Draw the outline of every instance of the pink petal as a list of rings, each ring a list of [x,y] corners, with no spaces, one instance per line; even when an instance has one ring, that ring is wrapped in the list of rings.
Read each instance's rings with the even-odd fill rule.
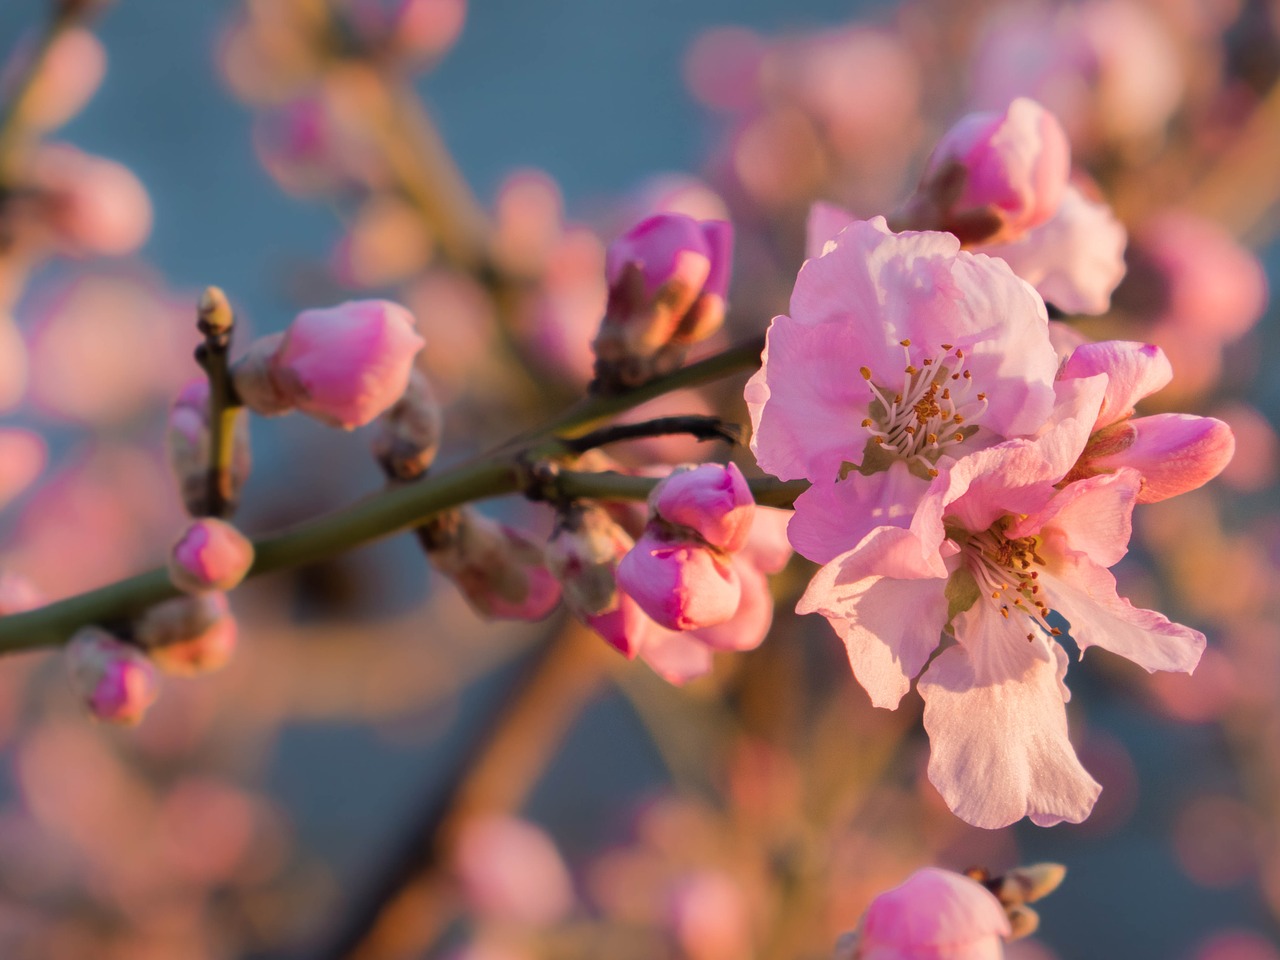
[[[859,356],[859,341],[856,332],[846,325],[805,326],[785,317],[776,317],[769,327],[762,368],[746,384],[745,397],[752,421],[751,449],[762,469],[782,479],[834,479],[842,463],[851,458],[860,461],[868,436],[860,424],[867,415],[869,393],[851,358]]]
[[[906,526],[928,488],[922,480],[910,474],[905,463],[896,461],[888,470],[868,475],[852,472],[844,480],[833,483],[816,482],[797,498],[787,534],[796,551],[817,563],[826,563],[855,546],[878,526]]]
[[[814,258],[822,256],[830,242],[845,228],[856,220],[853,214],[837,206],[822,202],[815,202],[811,207],[806,223],[806,258]]]
[[[750,561],[765,574],[779,573],[788,563],[793,553],[787,534],[788,525],[793,515],[793,510],[757,506],[755,518],[746,544],[741,551],[741,556]]]
[[[689,634],[660,630],[649,637],[641,651],[641,658],[662,678],[675,685],[681,685],[709,673],[713,665],[712,650]]]
[[[1108,383],[1095,428],[1102,428],[1131,415],[1137,402],[1163,388],[1172,380],[1172,368],[1163,351],[1157,345],[1127,341],[1103,341],[1083,344],[1074,351],[1063,366],[1060,376],[1065,379],[1107,374]]]
[[[924,725],[932,743],[928,777],[957,816],[975,826],[997,830],[1027,815],[1038,825],[1049,826],[1062,821],[1080,822],[1090,814],[1101,788],[1081,766],[1068,737],[1063,693],[1060,682],[1066,671],[1067,655],[1055,644],[1027,640],[1020,623],[1002,618],[991,604],[980,602],[956,617],[956,631],[961,643],[937,656],[917,684],[925,703]]]
[[[1049,419],[1035,437],[1035,444],[1049,465],[1048,474],[1058,478],[1066,476],[1084,451],[1097,419],[1108,381],[1104,374],[1090,377],[1057,380],[1054,385],[1056,402]]]
[[[766,637],[772,623],[774,604],[767,576],[753,564],[736,555],[732,562],[741,582],[742,593],[737,612],[726,622],[695,630],[691,635],[715,650],[745,651],[758,647]]]
[[[933,483],[922,501],[912,522],[912,530],[923,543],[934,544],[946,537],[943,518],[956,521],[966,530],[973,532],[986,530],[999,518],[1010,513],[1027,513],[1038,509],[1053,496],[1053,481],[1057,479],[1035,443],[1023,440],[1013,440],[963,458],[946,469]]]
[[[1129,601],[1118,596],[1116,582],[1110,571],[1082,553],[1073,553],[1053,558],[1040,578],[1050,605],[1070,622],[1072,637],[1083,652],[1087,647],[1096,646],[1127,658],[1150,672],[1159,670],[1192,673],[1207,643],[1203,634],[1169,620],[1157,612],[1134,607]]]
[[[893,710],[910,687],[910,680],[919,673],[938,644],[947,616],[944,568],[940,577],[925,572],[922,579],[895,579],[872,572],[886,570],[907,573],[902,564],[893,562],[893,554],[905,552],[909,562],[919,548],[908,531],[888,527],[877,530],[857,549],[820,568],[796,608],[798,613],[819,613],[826,617],[845,643],[851,667],[875,706]]]
[[[998,960],[1004,955],[1000,938],[1010,936],[1010,925],[1004,909],[994,895],[979,883],[965,876],[936,868],[925,868],[916,872],[899,886],[876,897],[868,908],[861,925],[862,951],[858,955],[861,960]]]
[[[1017,275],[1033,285],[1046,301],[1068,313],[1102,314],[1109,310],[1111,294],[1125,275],[1124,251],[1127,240],[1125,229],[1105,204],[1090,201],[1074,186],[1068,185],[1055,216],[1016,242],[986,247],[982,251],[1005,260]]]
[[[1106,469],[1132,467],[1142,474],[1143,484],[1138,496],[1139,503],[1152,503],[1198,488],[1223,471],[1235,452],[1235,439],[1230,427],[1220,420],[1183,414],[1162,414],[1130,420],[1130,424],[1137,433],[1133,444],[1121,452],[1094,460],[1094,465]]]
[[[1015,538],[1044,533],[1056,544],[1060,544],[1059,552],[1082,552],[1104,567],[1112,566],[1125,555],[1132,532],[1132,513],[1141,480],[1134,471],[1124,470],[1117,474],[1097,476],[1068,484],[1039,510],[1032,512],[1006,530],[1006,535]]]

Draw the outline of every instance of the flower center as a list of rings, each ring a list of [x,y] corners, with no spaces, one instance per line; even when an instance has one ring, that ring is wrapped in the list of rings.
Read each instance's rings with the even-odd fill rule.
[[[1038,552],[1040,538],[1033,536],[1011,539],[1005,536],[999,522],[980,534],[971,534],[961,542],[968,568],[977,584],[980,596],[988,597],[999,606],[1001,614],[1007,619],[1015,615],[1024,615],[1035,626],[1052,636],[1059,636],[1061,631],[1045,622],[1051,608],[1043,601],[1038,568],[1044,566],[1045,560]],[[1029,641],[1034,639],[1034,631],[1026,634]]]
[[[942,355],[922,359],[917,367],[910,355],[911,340],[900,341],[906,361],[901,390],[878,386],[869,367],[861,367],[860,372],[873,397],[868,416],[860,424],[868,431],[870,442],[892,458],[906,461],[913,472],[932,477],[938,474],[935,464],[943,453],[956,446],[977,431],[977,425],[969,422],[981,416],[987,406],[987,394],[975,391],[973,373],[965,368],[965,356],[962,349],[944,343]]]

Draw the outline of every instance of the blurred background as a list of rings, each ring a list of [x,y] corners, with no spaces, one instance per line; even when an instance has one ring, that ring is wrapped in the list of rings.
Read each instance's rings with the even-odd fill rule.
[[[447,407],[443,463],[459,460],[566,406],[590,378],[589,344],[604,305],[603,245],[641,217],[662,208],[734,220],[738,239],[728,333],[706,350],[759,333],[787,304],[812,200],[837,202],[864,216],[888,211],[909,194],[932,143],[962,113],[1028,93],[1055,110],[1072,136],[1076,167],[1129,228],[1129,274],[1107,315],[1077,322],[1088,336],[1154,340],[1170,354],[1177,377],[1152,405],[1226,418],[1238,432],[1237,462],[1207,489],[1140,510],[1133,552],[1117,571],[1123,594],[1207,632],[1211,647],[1194,677],[1151,676],[1100,651],[1070,668],[1072,739],[1104,793],[1092,817],[1079,826],[976,831],[951,816],[923,775],[928,753],[914,693],[892,714],[870,708],[826,622],[789,612],[810,571],[797,561],[775,580],[775,629],[759,651],[719,656],[712,674],[680,689],[619,656],[559,611],[541,623],[483,623],[405,535],[237,590],[240,648],[221,672],[170,681],[141,727],[117,730],[84,718],[55,655],[13,655],[0,665],[0,954],[17,958],[431,957],[820,958],[876,894],[927,862],[958,869],[1054,859],[1069,866],[1068,881],[1043,907],[1041,933],[1008,949],[1014,959],[1280,960],[1280,517],[1275,496],[1280,347],[1267,297],[1280,185],[1280,9],[1243,0],[1104,0],[1054,5],[735,0],[606,4],[584,0],[429,0],[411,31],[383,0],[257,0],[195,4],[114,0],[62,56],[22,150],[44,137],[123,164],[144,186],[150,205],[103,179],[116,204],[99,235],[49,238],[6,223],[0,333],[0,566],[57,599],[157,564],[184,517],[161,448],[168,403],[195,367],[194,299],[207,283],[228,291],[245,337],[281,330],[298,309],[381,295],[409,305],[427,342],[421,362]],[[381,487],[367,439],[296,420],[254,421],[254,470],[237,523],[252,534],[280,529]],[[50,12],[46,0],[17,0],[0,8],[0,91],[11,93]],[[660,407],[741,415],[741,379]],[[5,184],[18,199],[35,190],[54,161],[10,159]],[[486,511],[545,536],[551,516],[535,505],[502,501]],[[635,450],[631,462],[707,458],[708,450],[674,443]]]

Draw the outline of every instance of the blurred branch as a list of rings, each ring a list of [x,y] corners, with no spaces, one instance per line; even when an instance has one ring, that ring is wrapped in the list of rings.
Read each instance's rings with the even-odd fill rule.
[[[415,527],[437,512],[469,502],[522,491],[529,481],[526,463],[567,453],[563,440],[548,434],[580,430],[671,390],[712,380],[742,368],[750,357],[758,358],[758,345],[735,348],[628,393],[606,398],[590,398],[549,424],[521,444],[510,443],[486,457],[410,484],[394,487],[282,533],[255,541],[255,561],[249,576],[314,563],[388,535]],[[178,595],[163,567],[26,612],[0,617],[0,654],[59,645],[81,626],[88,624],[113,625],[129,620],[155,604]],[[629,481],[645,478],[615,478],[606,473],[595,493],[583,488],[580,496],[598,495],[629,499]],[[790,490],[770,496],[795,496]]]
[[[230,374],[229,355],[234,325],[234,315],[224,293],[218,287],[207,287],[201,296],[198,306],[198,328],[205,339],[196,352],[196,359],[205,371],[209,382],[210,451],[207,484],[207,510],[210,517],[225,517],[234,510],[236,496],[231,472],[234,453],[236,418],[244,413],[237,398]]]
[[[0,108],[0,188],[12,178],[16,152],[23,139],[24,129],[23,116],[26,105],[50,53],[60,36],[87,16],[99,4],[87,2],[72,2],[68,0],[59,0],[50,4],[50,11],[34,49],[8,100]]]
[[[390,846],[395,854],[364,900],[355,906],[328,947],[315,954],[323,960],[380,960],[423,955],[448,921],[449,881],[441,874],[458,829],[469,816],[512,813],[522,806],[580,711],[601,686],[609,651],[581,625],[570,623],[539,646],[497,698],[499,709],[467,744],[441,790],[435,777],[431,782],[432,798],[407,834]]]
[[[544,496],[549,499],[577,500],[582,499],[621,500],[644,500],[662,478],[639,476],[610,472],[585,472],[561,471],[545,480]],[[782,481],[772,477],[751,478],[748,483],[757,504],[776,507],[791,507],[798,496],[808,488],[808,481]]]

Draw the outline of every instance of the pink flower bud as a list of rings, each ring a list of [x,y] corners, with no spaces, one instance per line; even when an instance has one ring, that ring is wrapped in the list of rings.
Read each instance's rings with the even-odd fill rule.
[[[74,256],[120,256],[134,252],[142,245],[150,232],[152,217],[151,205],[145,189],[132,172],[119,163],[87,154],[67,145],[42,145],[33,156],[30,177],[32,187],[43,195],[47,221],[57,245],[64,253]]]
[[[120,641],[101,628],[86,627],[77,632],[67,645],[66,658],[73,687],[83,699],[93,716],[104,721],[126,725],[136,725],[158,695],[158,678],[155,668],[138,648]]]
[[[377,431],[371,445],[373,454],[389,478],[400,480],[413,480],[423,475],[435,459],[443,431],[443,412],[425,375],[415,369],[411,375],[408,386],[399,400],[377,420]]]
[[[957,165],[963,172],[958,196],[945,198],[944,229],[951,220],[962,220],[980,210],[995,213],[997,231],[984,237],[960,237],[965,242],[1008,242],[1022,236],[1026,231],[1047,221],[1056,212],[1065,191],[1070,165],[1070,148],[1065,134],[1057,119],[1032,99],[1016,98],[1004,113],[975,113],[962,119],[946,133],[930,157],[924,178],[925,184],[935,184]]]
[[[241,582],[252,566],[254,555],[253,544],[231,524],[215,518],[208,517],[194,520],[186,529],[171,551],[168,566],[170,578],[179,589],[192,593],[230,590]]]
[[[295,407],[295,397],[283,391],[273,376],[273,361],[284,340],[284,334],[273,334],[254,340],[247,351],[232,367],[232,381],[240,401],[249,409],[261,416],[276,416],[291,412]]]
[[[454,852],[454,867],[469,906],[477,913],[487,918],[535,928],[550,926],[565,917],[572,909],[574,898],[569,874],[551,838],[542,830],[526,821],[510,817],[488,816],[467,821],[460,830]]]
[[[416,332],[414,317],[403,307],[385,300],[351,301],[332,308],[303,311],[294,319],[271,358],[270,377],[281,396],[289,398],[297,408],[333,426],[349,429],[364,425],[392,406],[405,392],[413,366],[413,358],[425,343]]]
[[[455,43],[464,26],[468,0],[396,0],[391,45],[393,50],[413,61],[430,61],[442,55]]]
[[[609,389],[635,385],[675,368],[683,360],[684,348],[713,334],[722,324],[731,266],[732,227],[724,221],[697,221],[681,214],[659,214],[643,221],[609,247],[606,259],[609,299],[604,320],[594,345],[597,357],[597,379]]]
[[[135,626],[137,640],[157,666],[166,673],[181,676],[192,676],[221,669],[228,661],[235,649],[237,638],[237,624],[230,612],[225,593],[203,593],[173,599],[150,608]]]
[[[901,885],[877,897],[866,910],[858,935],[858,951],[853,955],[861,960],[1003,960],[1002,938],[1011,934],[1010,924],[999,901],[979,883],[965,876],[936,868],[926,868],[916,872]]]
[[[617,572],[619,586],[657,623],[672,630],[687,631],[724,622],[736,614],[741,598],[741,584],[737,571],[726,559],[709,549],[689,542],[668,540],[651,531],[646,531],[619,564]]]
[[[615,571],[619,561],[633,545],[633,539],[599,506],[576,506],[566,511],[561,517],[559,525],[545,551],[547,566],[563,585],[566,604],[575,615],[583,617],[607,613],[618,608],[618,595]]]
[[[1121,449],[1113,451],[1097,450],[1092,440],[1086,451],[1093,469],[1109,472],[1125,467],[1137,469],[1142,476],[1142,485],[1137,498],[1138,503],[1152,503],[1198,488],[1223,471],[1235,452],[1235,437],[1227,424],[1213,418],[1179,414],[1159,414],[1127,421],[1133,436]]]
[[[500,524],[469,508],[464,508],[437,517],[429,524],[419,529],[419,537],[434,567],[456,584],[468,601],[482,616],[500,619],[539,620],[548,615],[561,599],[561,585],[545,566],[541,548],[522,533]]]
[[[189,382],[182,390],[170,411],[166,436],[166,446],[169,463],[177,480],[181,497],[188,513],[198,517],[209,513],[209,495],[208,474],[211,450],[209,407],[210,388],[207,379],[201,378]],[[233,446],[230,468],[232,502],[236,500],[252,468],[247,416],[240,415],[235,418]]]
[[[735,464],[724,464],[704,464],[690,469],[676,470],[655,488],[650,499],[653,511],[664,520],[691,529],[713,546],[731,552],[742,548],[750,532],[756,505],[745,479]]]

